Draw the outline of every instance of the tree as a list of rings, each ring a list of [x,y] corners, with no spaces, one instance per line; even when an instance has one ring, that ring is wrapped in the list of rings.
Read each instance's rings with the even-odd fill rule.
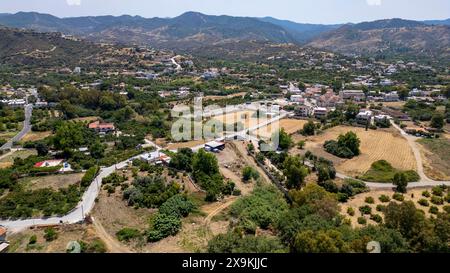
[[[247,149],[250,154],[253,154],[255,150],[255,145],[254,147],[253,143],[251,143],[247,145]]]
[[[315,232],[311,230],[307,230],[298,233],[295,238],[294,244],[294,248],[295,252],[300,253],[339,253],[348,252],[351,250],[343,239],[343,234],[336,230],[319,231]]]
[[[105,150],[105,146],[98,140],[97,140],[89,147],[89,151],[91,156],[96,159],[100,159],[104,157]]]
[[[178,170],[183,170],[188,172],[192,171],[192,163],[194,154],[192,150],[189,148],[182,148],[177,150],[179,151],[171,158],[170,167],[174,168]]]
[[[397,230],[407,239],[411,239],[417,236],[423,231],[426,224],[425,218],[424,214],[417,210],[412,200],[399,204],[392,202],[386,207],[384,211],[385,217],[385,223],[386,227]]]
[[[356,133],[353,132],[352,131],[348,132],[344,135],[340,135],[338,138],[338,144],[339,146],[348,148],[355,156],[358,156],[360,153],[360,140],[356,134]]]
[[[181,220],[176,216],[173,215],[159,214],[159,212],[153,220],[152,227],[148,233],[148,241],[155,242],[172,235],[176,235],[181,227]]]
[[[432,117],[430,125],[432,127],[440,130],[444,127],[445,123],[445,116],[440,113],[435,113]]]
[[[36,149],[39,157],[40,156],[45,156],[47,155],[49,151],[48,147],[45,143],[39,142],[40,143],[36,144]]]
[[[406,193],[407,191],[407,186],[408,184],[406,175],[402,172],[400,172],[395,174],[393,180],[393,184],[397,186],[396,187],[397,192]]]
[[[195,205],[185,196],[179,194],[170,198],[165,202],[163,203],[159,209],[159,213],[169,215],[173,215],[179,217],[184,217],[188,216],[190,212],[191,212],[195,209]]]
[[[313,121],[309,120],[304,126],[302,132],[303,135],[307,136],[311,136],[315,135],[315,131],[316,127]]]
[[[356,104],[350,103],[352,104],[347,105],[346,111],[345,112],[345,116],[347,120],[354,120],[358,114],[360,110],[360,107]]]
[[[219,168],[217,159],[215,155],[210,153],[208,153],[202,149],[194,155],[193,159],[192,164],[194,175],[200,173],[200,172],[206,175],[210,176],[219,173]]]
[[[297,147],[301,150],[303,150],[306,144],[306,141],[304,140],[302,140],[298,142]]]
[[[284,170],[284,175],[287,177],[286,186],[291,189],[295,189],[301,187],[304,183],[305,179],[308,174],[308,169],[303,165],[300,157],[298,156],[288,156],[284,162],[283,164]]]
[[[286,133],[284,129],[280,129],[282,130],[279,130],[279,148],[282,150],[287,150],[293,146],[293,141],[290,135]]]

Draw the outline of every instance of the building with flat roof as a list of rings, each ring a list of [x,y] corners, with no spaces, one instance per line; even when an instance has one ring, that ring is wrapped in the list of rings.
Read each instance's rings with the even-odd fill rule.
[[[368,110],[362,110],[356,117],[356,119],[357,123],[366,125],[369,121],[370,124],[373,114],[373,112]]]
[[[314,117],[318,119],[326,118],[326,117],[328,113],[328,109],[323,107],[317,107],[313,109]]]
[[[360,101],[364,101],[366,97],[364,92],[362,91],[364,90],[344,90],[339,93],[339,94],[342,100],[347,100]]]
[[[225,143],[223,142],[216,141],[212,141],[205,144],[205,150],[210,151],[217,151],[225,149]]]

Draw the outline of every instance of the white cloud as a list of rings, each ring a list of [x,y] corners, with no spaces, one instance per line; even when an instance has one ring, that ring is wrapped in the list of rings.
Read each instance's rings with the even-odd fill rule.
[[[382,2],[382,0],[366,0],[367,4],[370,6],[381,6]]]
[[[70,6],[80,6],[81,4],[81,0],[66,0],[67,4]]]

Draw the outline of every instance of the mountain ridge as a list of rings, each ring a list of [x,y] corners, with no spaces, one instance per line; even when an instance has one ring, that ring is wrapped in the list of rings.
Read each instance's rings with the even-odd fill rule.
[[[187,51],[192,49],[243,41],[254,41],[284,44],[293,43],[346,54],[384,54],[388,55],[409,54],[437,57],[441,56],[449,57],[449,27],[450,19],[444,20],[415,21],[396,18],[367,22],[330,25],[312,24],[304,24],[268,17],[261,18],[247,17],[236,17],[224,15],[209,15],[191,11],[172,18],[147,18],[127,15],[115,16],[110,15],[60,18],[52,15],[33,12],[21,12],[14,14],[0,14],[0,23],[8,27],[22,28],[45,32],[59,32],[76,35],[92,41],[109,43],[150,45],[157,48],[164,48]]]

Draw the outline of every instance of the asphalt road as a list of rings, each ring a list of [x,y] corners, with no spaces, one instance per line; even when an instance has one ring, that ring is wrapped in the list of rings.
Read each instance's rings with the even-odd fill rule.
[[[33,107],[32,104],[28,104],[25,108],[25,118],[23,127],[21,131],[1,147],[0,146],[0,150],[5,150],[12,149],[13,146],[15,142],[19,141],[27,134],[31,131],[31,119]]]

